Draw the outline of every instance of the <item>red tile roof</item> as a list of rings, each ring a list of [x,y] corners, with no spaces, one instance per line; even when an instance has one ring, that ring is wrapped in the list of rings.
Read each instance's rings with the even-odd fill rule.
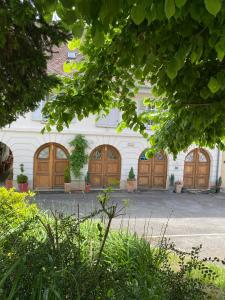
[[[68,59],[68,52],[69,50],[66,44],[64,44],[59,47],[53,47],[53,52],[54,52],[52,57],[48,62],[47,67],[48,73],[68,76],[68,73],[65,73],[63,70],[63,64],[70,59]],[[77,50],[74,51],[78,54],[77,55],[74,61],[79,61],[82,59],[82,55],[77,52]]]

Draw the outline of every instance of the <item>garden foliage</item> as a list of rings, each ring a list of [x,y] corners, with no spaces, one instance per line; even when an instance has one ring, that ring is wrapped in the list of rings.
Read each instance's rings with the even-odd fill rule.
[[[36,204],[30,204],[29,201],[33,198],[34,194],[30,192],[26,193],[21,193],[17,192],[13,189],[8,190],[2,187],[0,190],[0,234],[4,233],[8,233],[9,230],[17,228],[25,222],[30,220],[37,214],[38,210]]]
[[[170,249],[166,243],[161,243],[158,248],[154,248],[145,240],[127,232],[114,232],[109,230],[112,219],[122,213],[121,209],[116,205],[110,202],[110,196],[106,190],[98,197],[100,206],[99,210],[81,219],[74,216],[65,216],[56,212],[50,217],[28,205],[23,194],[19,200],[17,192],[1,189],[0,194],[11,206],[13,211],[17,211],[18,202],[23,206],[27,216],[17,223],[18,216],[15,212],[10,219],[16,225],[10,232],[4,230],[0,236],[0,298],[4,300],[9,299],[77,299],[90,300],[97,299],[101,300],[110,299],[120,300],[125,299],[168,299],[172,300],[197,299],[206,299],[210,289],[202,278],[191,278],[192,271],[199,270],[211,282],[215,274],[207,268],[202,261],[198,260],[198,251],[193,251],[189,260],[185,262],[185,253],[178,254],[179,267],[177,271],[171,267],[168,250]],[[2,206],[0,213],[1,220],[5,220],[9,212],[8,206]],[[102,215],[104,222],[102,223],[92,219],[96,215]],[[9,197],[16,200],[8,200]]]

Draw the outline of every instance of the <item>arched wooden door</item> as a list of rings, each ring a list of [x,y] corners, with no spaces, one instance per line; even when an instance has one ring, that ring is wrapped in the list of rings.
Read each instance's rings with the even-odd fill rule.
[[[101,145],[93,150],[90,156],[89,165],[90,182],[92,187],[100,187],[100,188],[109,186],[118,187],[120,183],[121,167],[121,159],[120,154],[117,149],[109,145]]]
[[[184,187],[194,189],[207,189],[209,185],[210,164],[210,160],[209,156],[205,150],[201,149],[195,149],[188,153],[188,154],[185,159],[184,166]]]
[[[138,165],[138,187],[141,188],[166,188],[167,170],[167,157],[162,151],[155,154],[155,156],[149,159],[146,158],[145,154],[146,150],[144,151],[143,151],[139,158]]]
[[[49,143],[40,147],[37,151],[34,158],[34,188],[39,189],[47,189],[62,188],[64,184],[64,172],[69,163],[68,158],[69,155],[67,150],[61,145],[54,143]]]

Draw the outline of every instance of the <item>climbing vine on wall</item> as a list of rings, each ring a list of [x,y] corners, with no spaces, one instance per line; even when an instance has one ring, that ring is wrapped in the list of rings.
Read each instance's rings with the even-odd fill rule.
[[[70,161],[71,169],[75,177],[81,177],[82,173],[81,171],[83,167],[84,167],[88,160],[88,156],[86,153],[86,151],[88,147],[88,143],[84,136],[80,134],[79,134],[75,136],[75,138],[68,144],[73,147],[72,151],[70,155]]]

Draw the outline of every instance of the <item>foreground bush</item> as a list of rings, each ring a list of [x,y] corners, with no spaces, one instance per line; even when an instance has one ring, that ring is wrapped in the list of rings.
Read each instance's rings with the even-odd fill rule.
[[[178,270],[174,271],[170,263],[167,244],[157,248],[152,248],[148,242],[133,235],[121,232],[110,232],[110,224],[112,219],[120,213],[115,205],[108,206],[109,195],[106,191],[99,198],[101,209],[90,216],[83,219],[72,217],[65,217],[56,213],[50,218],[40,213],[20,223],[10,232],[0,237],[0,299],[82,299],[86,300],[101,299],[183,299],[206,299],[209,292],[201,278],[192,278],[191,273],[197,269],[210,279],[213,275],[203,263],[196,258],[196,251],[186,263],[184,255],[180,254],[179,262],[180,266]],[[99,213],[107,216],[106,225],[92,221],[91,217]]]
[[[11,229],[16,227],[26,221],[33,218],[37,214],[38,210],[36,204],[29,204],[29,200],[35,195],[31,192],[27,193],[21,193],[14,191],[14,189],[7,190],[6,188],[2,187],[0,190],[0,232],[7,232]]]

